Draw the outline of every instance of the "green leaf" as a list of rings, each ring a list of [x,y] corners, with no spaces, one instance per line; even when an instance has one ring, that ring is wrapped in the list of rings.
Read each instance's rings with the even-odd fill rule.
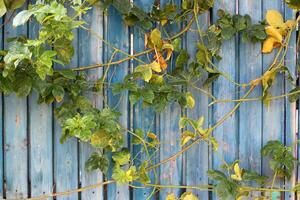
[[[190,109],[194,108],[195,104],[195,99],[193,97],[192,93],[188,92],[187,91],[186,95],[187,104],[188,108],[192,108]]]
[[[88,171],[91,171],[99,169],[101,172],[105,174],[108,170],[109,162],[106,156],[105,156],[100,153],[94,152],[94,154],[93,152],[87,161],[86,160],[85,166]]]
[[[139,137],[133,136],[132,139],[132,143],[136,145],[138,144],[142,144],[142,140],[140,139],[143,139],[144,135],[144,133],[142,129],[139,128],[135,130],[134,133]]]
[[[4,2],[4,0],[0,0],[0,17],[1,17],[6,14],[7,10],[6,6]]]
[[[122,184],[126,183],[131,182],[137,179],[139,177],[136,174],[136,167],[134,166],[132,166],[127,170],[126,171],[122,169],[118,166],[118,165],[114,167],[112,177],[117,183]]]
[[[68,79],[69,79],[73,80],[76,79],[76,73],[72,70],[59,70],[58,73],[64,77]]]
[[[153,30],[152,31],[150,35],[150,39],[153,44],[158,48],[161,49],[162,45],[161,33],[157,28]]]
[[[288,5],[290,8],[295,9],[300,9],[300,1],[298,0],[285,0],[285,1]]]
[[[143,184],[147,184],[151,182],[150,178],[148,174],[148,172],[146,168],[147,168],[148,164],[145,160],[141,165],[138,171],[139,182]]]
[[[142,77],[144,81],[149,82],[152,76],[152,70],[150,66],[148,65],[140,65],[135,68],[135,72],[143,74],[142,75]]]
[[[15,91],[17,96],[20,97],[24,97],[29,95],[31,91],[32,87],[32,82],[31,78],[25,75],[20,77],[15,81],[14,85]]]
[[[290,103],[291,102],[292,103],[297,101],[299,99],[300,93],[300,87],[297,87],[293,89],[287,94],[289,94],[288,98]]]
[[[52,94],[57,102],[61,102],[63,100],[65,93],[65,92],[64,88],[58,85],[54,85],[52,90]]]
[[[208,173],[208,177],[214,180],[218,181],[222,181],[227,179],[226,175],[222,172],[217,170],[208,170],[207,175]]]
[[[13,26],[15,27],[25,24],[34,13],[28,10],[24,10],[20,12],[14,17],[13,22]]]
[[[122,151],[114,153],[112,157],[113,160],[119,165],[124,165],[129,163],[130,159],[130,153],[128,149],[123,149]]]
[[[188,131],[184,131],[181,136],[181,146],[183,146],[195,137],[195,134],[193,132],[186,130]]]
[[[104,148],[108,146],[109,144],[110,138],[108,133],[104,130],[102,129],[94,133],[91,137],[91,145],[96,148]]]

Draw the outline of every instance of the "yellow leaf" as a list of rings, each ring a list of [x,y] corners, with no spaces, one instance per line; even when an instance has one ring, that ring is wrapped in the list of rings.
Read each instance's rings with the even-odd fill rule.
[[[162,19],[161,22],[162,26],[163,26],[169,21],[166,19]]]
[[[276,10],[268,10],[266,16],[266,21],[267,21],[269,25],[273,26],[274,28],[278,28],[284,26],[284,21],[282,16],[281,13]]]
[[[150,35],[151,42],[158,48],[160,49],[162,46],[161,32],[156,28],[153,30],[152,31]]]
[[[176,200],[177,199],[175,195],[176,194],[171,193],[166,196],[166,200]]]
[[[241,170],[238,163],[235,163],[234,166],[234,173],[236,174],[231,175],[231,178],[235,180],[240,181],[242,180],[241,174]]]
[[[162,71],[159,63],[155,61],[153,61],[150,65],[151,69],[156,72],[158,72],[158,73]]]
[[[148,132],[147,135],[147,137],[152,138],[150,139],[156,140],[157,138],[157,137],[154,133],[150,132]]]
[[[285,24],[286,24],[286,26],[290,29],[294,28],[297,24],[298,23],[294,20],[287,20]]]
[[[280,44],[276,38],[272,37],[269,37],[264,41],[262,51],[264,53],[268,53],[272,52],[273,49],[279,46],[280,46]]]
[[[198,197],[193,194],[194,193],[189,192],[185,192],[181,197],[180,199],[183,200],[198,200]]]
[[[181,140],[181,146],[183,146],[192,139],[193,139],[195,135],[190,131],[185,131],[182,133]]]
[[[195,100],[190,92],[188,94],[187,92],[186,98],[187,102],[187,106],[190,108],[194,108],[195,104]]]
[[[268,35],[275,38],[278,42],[281,42],[283,39],[282,35],[280,34],[278,30],[271,26],[269,26],[265,28],[267,35]]]

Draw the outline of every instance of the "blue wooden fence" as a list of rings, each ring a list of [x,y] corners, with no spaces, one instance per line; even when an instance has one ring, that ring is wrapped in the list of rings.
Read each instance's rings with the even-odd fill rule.
[[[92,148],[73,139],[64,144],[59,143],[61,131],[59,124],[54,120],[53,111],[54,106],[40,105],[36,104],[36,94],[32,94],[29,98],[17,99],[15,95],[5,96],[0,96],[0,129],[2,133],[0,140],[0,197],[9,199],[33,197],[54,192],[61,192],[101,182],[108,179],[99,172],[87,173],[84,169],[84,164],[92,150]],[[201,143],[191,148],[188,152],[174,160],[163,165],[156,171],[161,184],[186,185],[198,185],[211,183],[206,176],[207,169],[218,168],[222,162],[221,157],[230,162],[239,159],[243,167],[265,174],[271,173],[265,160],[260,157],[260,149],[268,140],[277,139],[289,145],[298,139],[296,129],[298,122],[296,104],[291,104],[284,99],[271,102],[270,107],[264,107],[261,102],[248,102],[242,105],[239,111],[213,132],[221,146],[216,154],[207,144]],[[156,114],[153,110],[142,108],[141,104],[131,106],[128,100],[128,94],[114,97],[111,91],[103,91],[105,97],[101,94],[87,94],[92,100],[95,106],[102,108],[105,101],[112,107],[116,106],[122,114],[121,122],[124,127],[130,128],[141,128],[146,131],[150,130],[158,135],[162,144],[156,160],[158,161],[170,156],[180,150],[178,121],[181,114],[187,114],[190,118],[206,117],[205,125],[213,124],[230,110],[234,103],[218,104],[208,108],[209,101],[208,97],[191,88],[187,88],[196,97],[196,105],[194,110],[181,110],[179,106],[175,104],[169,105],[164,113]],[[74,42],[75,54],[71,66],[82,66],[122,59],[121,54],[106,46],[101,37],[128,54],[144,50],[144,32],[138,28],[128,28],[124,23],[119,13],[113,8],[109,8],[109,14],[105,15],[100,8],[95,7],[84,16],[91,31],[79,30],[75,32],[76,38]],[[270,63],[275,54],[261,55],[261,44],[246,44],[241,42],[240,38],[236,37],[223,45],[221,52],[223,58],[217,65],[235,80],[242,83],[260,76]],[[250,14],[256,22],[263,19],[266,10],[273,9],[281,11],[287,19],[295,16],[291,9],[286,8],[282,0],[216,0],[215,6],[210,12],[198,17],[203,28],[217,20],[216,11],[221,8],[231,13]],[[106,199],[110,200],[145,199],[152,193],[152,189],[133,189],[126,185],[110,185],[62,197],[57,197],[58,200],[96,200]],[[216,98],[223,99],[235,99],[241,97],[243,93],[225,79],[221,78],[212,85],[203,89],[213,93]],[[1,30],[0,38],[1,47],[7,47],[6,38],[22,34],[35,38],[38,27],[31,22],[26,26],[15,28],[9,23]],[[120,82],[126,74],[133,70],[137,63],[133,61],[129,61],[117,66],[110,66],[107,77],[114,82]],[[183,39],[183,46],[191,55],[195,55],[198,35],[195,31],[190,31]],[[296,33],[291,38],[292,45],[287,54],[286,65],[294,73],[296,69]],[[272,90],[273,94],[277,95],[290,91],[291,85],[281,77]],[[164,199],[170,191],[178,195],[184,190],[176,189],[163,189],[151,199]],[[215,195],[210,192],[194,190],[201,200],[216,199]],[[154,0],[133,0],[146,11],[150,10]],[[103,75],[103,68],[88,71],[90,80],[95,80]],[[292,180],[276,184],[283,186],[291,187],[299,179],[295,171]],[[134,155],[139,151],[139,147],[131,145],[130,137],[125,136],[126,144]],[[166,28],[171,34],[181,29],[181,24],[175,24]],[[285,199],[295,199],[294,194],[288,193],[281,195]],[[261,89],[256,89],[253,96],[261,96]],[[4,22],[13,13],[9,13],[0,20]],[[170,0],[161,0],[161,5],[167,4]],[[173,0],[175,4],[180,4],[180,0]],[[170,68],[175,67],[172,61]],[[197,29],[194,24],[191,29]],[[140,58],[147,61],[147,57]],[[142,159],[144,155],[137,155]]]

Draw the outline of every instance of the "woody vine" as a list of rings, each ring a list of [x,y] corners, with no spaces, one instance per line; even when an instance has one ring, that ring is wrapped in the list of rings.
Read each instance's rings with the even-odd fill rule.
[[[100,1],[92,0],[80,1],[38,0],[35,4],[30,4],[27,9],[17,10],[17,14],[12,20],[4,23],[12,23],[14,27],[22,26],[30,21],[40,25],[38,37],[30,39],[22,35],[8,40],[8,48],[1,51],[0,76],[0,91],[6,95],[14,93],[19,97],[26,97],[33,91],[38,92],[38,102],[49,104],[56,102],[60,103],[55,110],[55,115],[62,128],[61,142],[63,143],[70,138],[74,137],[93,146],[96,150],[90,157],[86,163],[87,170],[100,170],[105,173],[112,168],[112,180],[106,184],[121,184],[128,183],[132,188],[137,181],[143,186],[154,188],[151,196],[164,187],[207,190],[214,191],[220,199],[241,199],[256,191],[262,192],[253,194],[256,199],[269,199],[274,191],[298,192],[300,184],[288,189],[274,188],[275,180],[290,178],[297,164],[292,152],[293,147],[288,147],[277,141],[269,141],[260,152],[270,159],[270,168],[273,172],[273,177],[267,177],[246,169],[240,168],[239,161],[224,164],[219,170],[208,170],[208,177],[214,181],[214,185],[198,186],[163,186],[157,182],[156,168],[181,155],[199,142],[205,142],[216,151],[218,147],[218,142],[211,133],[237,111],[240,105],[249,101],[263,101],[267,107],[270,101],[287,97],[292,103],[298,100],[300,89],[296,85],[295,75],[284,64],[292,32],[296,29],[297,19],[284,20],[279,11],[269,10],[266,14],[265,21],[254,24],[249,15],[232,15],[223,10],[218,11],[219,19],[204,31],[197,18],[213,7],[214,0],[183,0],[181,6],[170,3],[165,6],[153,5],[151,12],[147,13],[132,3],[121,0],[112,0]],[[144,133],[142,129],[128,130],[119,123],[120,113],[106,105],[103,109],[96,108],[84,94],[91,92],[99,93],[104,89],[110,89],[116,95],[128,92],[131,105],[141,101],[145,107],[152,107],[157,112],[161,112],[171,103],[176,102],[183,108],[193,109],[196,101],[191,93],[182,89],[190,87],[206,95],[211,99],[211,105],[223,102],[236,102],[235,107],[215,124],[209,127],[203,127],[204,118],[194,119],[184,117],[180,119],[178,135],[181,141],[182,149],[177,153],[157,163],[152,162],[152,158],[159,148],[160,142],[155,133]],[[70,64],[74,52],[72,42],[74,38],[73,29],[84,29],[90,31],[79,17],[85,14],[93,6],[101,6],[105,11],[108,6],[113,6],[122,14],[125,21],[129,26],[137,26],[145,31],[145,51],[131,55],[114,46],[98,35],[94,35],[114,52],[108,62],[71,69],[63,68]],[[277,52],[273,62],[261,77],[246,83],[237,83],[228,75],[219,69],[213,60],[221,60],[219,53],[223,43],[239,34],[245,43],[262,43],[262,53],[270,53],[276,48]],[[236,86],[247,90],[241,99],[224,100],[218,99],[198,85],[200,78],[207,74],[207,78],[203,85],[208,85],[222,76]],[[117,65],[133,59],[138,63],[133,72],[126,76],[123,82],[111,84],[107,74],[109,66]],[[181,48],[181,37],[189,32],[192,24],[196,24],[199,39],[195,58],[191,57],[185,49]],[[296,87],[287,94],[273,96],[269,91],[279,74],[281,74]],[[131,134],[131,144],[141,146],[141,151],[147,158],[136,165],[128,150],[124,148],[124,134]],[[24,4],[23,0],[8,1],[0,0],[0,16],[5,15],[7,11],[18,9]],[[87,79],[86,72],[96,68],[104,68],[104,76],[93,82]],[[175,23],[186,24],[176,35],[162,34],[162,29]],[[180,198],[170,193],[167,199],[198,199],[195,195],[186,191]],[[248,97],[256,87],[263,87],[263,96],[250,99]],[[300,7],[297,0],[286,0],[286,4],[297,11]],[[123,54],[127,57],[117,61],[113,61],[116,54]],[[169,69],[171,59],[176,60],[174,69]],[[146,62],[138,57],[147,55],[150,61]],[[150,171],[154,173],[155,181],[149,178]],[[249,181],[255,182],[257,187],[250,186]],[[71,8],[72,12],[68,12],[67,8]],[[108,155],[112,155],[110,161]]]

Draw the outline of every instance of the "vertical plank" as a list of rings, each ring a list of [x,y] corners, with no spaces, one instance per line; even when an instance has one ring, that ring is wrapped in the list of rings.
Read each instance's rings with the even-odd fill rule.
[[[172,103],[167,106],[166,110],[160,114],[160,120],[159,128],[160,140],[162,143],[160,146],[160,160],[163,160],[178,152],[181,149],[179,137],[180,137],[180,130],[178,126],[178,123],[181,116],[181,109],[178,103]],[[182,185],[182,175],[181,177],[182,169],[182,155],[171,161],[160,166],[160,185]],[[173,193],[177,196],[179,196],[181,189],[162,189],[159,195],[161,199],[166,199],[167,193]],[[172,35],[180,30],[181,24],[174,24],[165,28],[169,35]],[[164,7],[167,3],[172,3],[180,5],[180,0],[176,0],[172,1],[168,0],[161,0],[161,6]],[[170,71],[176,66],[174,64],[175,60],[174,54],[167,69]]]
[[[236,112],[235,115],[233,115],[228,119],[219,127],[213,133],[219,144],[219,148],[217,152],[213,154],[213,169],[220,169],[220,167],[223,163],[223,158],[226,162],[230,163],[234,162],[237,158],[238,154],[238,133],[236,120],[238,119]],[[238,55],[236,51],[235,38],[231,38],[233,39],[224,42],[220,51],[220,55],[223,59],[217,63],[218,68],[222,71],[228,74],[233,80],[237,80],[236,75],[236,55]],[[221,77],[213,83],[213,95],[218,99],[236,99],[236,89],[235,85],[227,80],[223,77]],[[213,106],[212,116],[214,124],[222,118],[233,109],[235,103],[221,103]],[[234,15],[236,6],[235,2],[231,0],[217,0],[215,4],[213,12],[213,18],[214,24],[218,18],[217,14],[217,10],[222,9]]]
[[[99,63],[102,63],[103,59],[102,42],[98,37],[103,35],[103,12],[99,6],[95,6],[90,10],[83,16],[83,20],[88,23],[84,26],[92,30],[89,32],[86,30],[80,29],[79,34],[79,66],[86,66]],[[104,181],[102,173],[98,171],[92,172],[87,172],[85,168],[85,163],[91,154],[91,153],[95,151],[89,144],[84,143],[80,143],[79,148],[80,164],[81,186],[84,187]],[[81,200],[101,200],[103,197],[103,187],[98,188],[82,192],[81,195]],[[94,106],[98,108],[103,108],[103,100],[101,92],[97,93],[91,93],[87,94],[93,103]],[[102,68],[98,68],[87,72],[89,82],[90,81],[97,81],[101,77],[103,72]]]
[[[263,138],[262,145],[265,145],[268,141],[273,140],[278,140],[284,142],[284,98],[276,101],[271,101],[268,106],[264,105],[263,108],[263,116],[262,120],[263,126]],[[263,2],[262,15],[264,19],[267,11],[272,9],[277,10],[282,13],[284,13],[283,4],[281,0],[264,0]],[[284,93],[284,80],[282,75],[278,75],[273,87],[270,89],[270,93],[273,96],[277,96]],[[276,55],[277,51],[274,51],[270,54],[263,54],[263,71],[266,71],[272,63]],[[269,166],[269,159],[263,159],[262,166],[262,174],[272,177],[273,173]],[[277,183],[274,185],[280,187],[281,183]]]
[[[294,156],[296,156],[297,155],[295,142],[297,141],[297,132],[296,127],[297,123],[296,118],[297,120],[296,113],[296,103],[290,103],[287,98],[285,101],[285,141],[287,146],[293,146],[294,144]],[[296,47],[297,41],[296,30],[292,35],[290,41],[290,47],[287,53],[286,57],[285,64],[293,75],[296,75],[297,58]],[[286,20],[291,19],[295,19],[296,17],[296,13],[285,5],[285,18]],[[285,184],[287,188],[292,188],[295,186],[296,178],[297,171],[295,171],[292,176],[290,180],[286,180]],[[285,85],[285,93],[287,93],[292,89],[294,88],[290,82],[286,80]],[[285,195],[285,200],[290,200],[295,199],[295,194],[286,192]],[[296,80],[294,83],[296,84]]]
[[[209,148],[207,144],[203,142],[198,143],[200,144],[194,145],[185,155],[186,168],[185,166],[186,174],[185,180],[187,185],[207,185],[208,181],[207,172],[209,168]],[[193,119],[198,119],[203,116],[205,119],[204,123],[204,127],[208,127],[209,123],[209,110],[208,106],[209,102],[209,98],[204,94],[193,88],[188,89],[192,94],[196,103],[194,109],[187,109],[187,117]],[[189,54],[192,59],[194,59],[197,51],[197,47],[196,45],[199,40],[199,35],[198,31],[189,31],[186,36],[186,47]],[[197,18],[203,31],[207,28],[210,23],[210,16],[208,11]],[[208,199],[209,191],[192,190],[193,194],[197,195],[201,199]],[[207,76],[205,75],[202,80],[197,82],[197,87],[203,87],[203,84]],[[197,30],[197,26],[195,22],[190,29],[194,29],[192,30]],[[204,87],[203,90],[209,91],[209,87]]]
[[[6,191],[6,198],[26,198],[28,195],[28,159],[27,125],[27,98],[19,98],[14,94],[4,97],[4,124],[5,146],[4,160],[5,165]],[[27,26],[25,25],[14,28],[11,23],[4,26],[4,35],[5,39],[12,37],[18,36],[22,34],[27,34]],[[13,12],[8,12],[5,18],[9,17]],[[4,44],[6,50],[8,48],[8,44],[6,41]],[[19,10],[27,9],[24,5],[24,7]],[[14,15],[19,12],[17,10]]]
[[[156,119],[156,115],[155,111],[151,108],[144,108],[141,102],[134,105],[133,112],[133,128],[134,130],[138,128],[142,129],[145,133],[149,131],[155,133],[156,133],[155,125]],[[135,53],[145,50],[144,31],[139,27],[134,27],[132,31],[133,35],[133,50],[136,51]],[[133,199],[147,199],[154,189],[152,188],[139,189],[133,188]],[[140,153],[141,149],[141,145],[133,145],[133,156],[131,156],[136,158],[135,162],[135,166],[141,164],[139,160],[144,160],[148,159],[145,153]],[[155,0],[135,0],[133,3],[143,9],[146,13],[150,11]],[[155,182],[155,178],[153,172],[149,174],[153,184]],[[145,62],[149,62],[146,55],[145,57],[139,57]],[[139,62],[133,62],[134,67],[138,66]]]
[[[127,27],[122,19],[122,17],[114,7],[110,7],[108,13],[107,20],[106,35],[106,39],[109,43],[125,52],[130,53],[129,48],[129,32]],[[114,108],[122,114],[120,118],[120,122],[123,127],[128,129],[129,125],[129,109],[128,94],[124,93],[116,96],[111,93],[113,92],[109,89],[107,94],[108,98],[108,104],[110,108]],[[128,73],[129,67],[129,62],[125,62],[115,66],[111,66],[108,74],[107,79],[112,83],[122,82],[124,78]],[[129,199],[129,188],[127,184],[121,185],[114,185],[108,185],[107,195],[109,200],[112,199]],[[110,48],[106,50],[106,62],[109,62],[114,51],[114,50]],[[124,54],[118,53],[113,60],[119,60],[124,58]],[[125,133],[125,145],[128,146],[127,136]]]
[[[262,103],[259,101],[255,102],[248,102],[241,105],[239,112],[239,158],[241,162],[241,167],[251,170],[253,170],[259,173],[261,172],[261,156],[260,152],[262,141]],[[261,44],[256,44],[246,43],[240,42],[239,51],[240,54],[239,59],[239,74],[241,82],[247,83],[251,80],[256,78],[262,75],[262,63],[261,48]],[[252,18],[255,24],[261,19],[261,0],[251,1],[253,0],[239,0],[239,13],[243,15],[244,14],[249,14]],[[251,95],[248,97],[254,97],[261,96],[261,88],[255,88]],[[242,89],[240,98],[245,92],[245,89]]]
[[[4,133],[3,124],[4,119],[3,110],[3,94],[0,94],[0,117],[1,115],[0,128],[1,133],[0,142],[0,198],[2,198],[4,197],[3,184],[4,171],[3,168],[4,163],[3,154],[3,137]],[[2,45],[1,46],[2,48]]]
[[[30,155],[29,159],[30,175],[30,183],[31,197],[35,197],[44,194],[48,194],[53,192],[53,152],[52,145],[53,147],[52,138],[52,105],[41,104],[43,105],[37,103],[38,95],[35,91],[29,97],[28,109],[29,117],[29,139],[30,143],[29,148]],[[29,37],[30,39],[34,39],[38,38],[38,34],[39,28],[38,24],[33,21],[29,23],[29,30],[30,28]]]
[[[0,135],[1,133],[0,142],[0,198],[3,198],[4,194],[3,187],[3,178],[4,172],[3,165],[4,167],[3,150],[3,139],[4,131],[3,124],[4,120],[3,109],[3,95],[4,94],[0,93],[0,128]],[[4,49],[3,38],[3,28],[0,32],[0,45],[1,49]],[[3,23],[3,21],[4,17],[3,16],[1,20],[0,18],[0,22]]]
[[[61,192],[70,190],[78,187],[78,143],[77,139],[73,138],[69,139],[63,144],[60,143],[60,139],[62,130],[60,124],[55,119],[54,128],[54,180],[55,184],[56,192]],[[71,62],[70,62],[69,66],[64,67],[64,69],[69,69],[72,67],[78,67],[78,31],[74,31],[74,39],[73,43],[74,49],[74,55]],[[79,195],[76,193],[71,194],[73,195],[57,197],[56,200],[77,200]],[[57,65],[55,69],[60,69]]]

